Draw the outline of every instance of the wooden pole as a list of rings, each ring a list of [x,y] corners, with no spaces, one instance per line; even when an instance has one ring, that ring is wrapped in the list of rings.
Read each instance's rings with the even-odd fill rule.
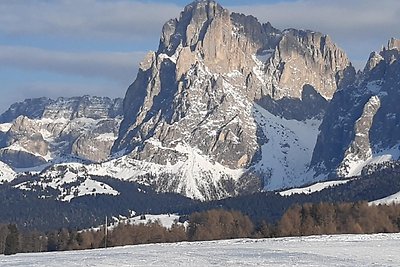
[[[107,227],[108,229],[107,223],[108,225],[107,220],[108,219],[106,215],[105,222],[105,236],[104,240],[105,244],[104,245],[106,249],[107,247],[107,229],[108,231]]]

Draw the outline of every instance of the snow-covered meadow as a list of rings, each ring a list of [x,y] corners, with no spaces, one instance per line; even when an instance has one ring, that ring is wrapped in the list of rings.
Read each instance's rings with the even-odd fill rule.
[[[373,235],[343,235],[302,237],[267,239],[245,239],[214,241],[203,242],[142,245],[93,250],[45,253],[27,254],[19,254],[11,256],[0,256],[0,266],[12,266],[16,267],[29,266],[33,267],[52,266],[99,266],[103,267],[108,266],[281,266],[392,266],[399,266],[400,260],[400,234],[377,234]]]

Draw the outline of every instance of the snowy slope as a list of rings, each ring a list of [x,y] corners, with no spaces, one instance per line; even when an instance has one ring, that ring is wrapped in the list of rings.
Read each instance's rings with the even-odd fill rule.
[[[208,196],[199,190],[212,185],[218,188],[220,180],[227,176],[231,178],[237,179],[243,174],[244,170],[240,169],[234,170],[227,168],[216,162],[214,163],[206,156],[196,149],[186,146],[178,145],[175,150],[187,155],[187,161],[179,161],[175,164],[170,164],[164,165],[131,159],[128,155],[110,161],[99,164],[93,164],[88,166],[88,172],[93,175],[106,176],[110,176],[124,180],[133,181],[150,186],[164,177],[171,177],[171,179],[161,180],[166,183],[165,190],[172,184],[177,182],[174,177],[179,178],[178,192],[190,197],[203,200]],[[227,195],[221,188],[221,192],[215,192],[222,197]],[[155,179],[147,179],[151,177]]]
[[[268,140],[262,147],[262,160],[257,164],[256,169],[261,172],[265,173],[270,177],[265,180],[265,189],[272,190],[292,186],[298,186],[312,181],[312,175],[308,174],[307,172],[319,131],[318,128],[321,122],[320,120],[309,120],[303,121],[289,120],[273,115],[255,103],[253,112],[256,121],[263,131]]]
[[[180,160],[173,164],[162,165],[141,160],[141,161],[125,156],[104,163],[88,165],[88,172],[93,175],[110,176],[125,180],[133,181],[147,185],[151,185],[155,183],[160,183],[159,177],[181,177],[177,180],[169,179],[160,181],[167,184],[163,188],[168,188],[178,183],[176,192],[201,200],[210,199],[210,192],[204,190],[211,187],[220,190],[211,198],[226,198],[227,194],[220,185],[222,180],[231,179],[236,182],[247,170],[255,170],[261,177],[265,177],[266,185],[265,189],[270,190],[307,183],[312,175],[308,175],[307,170],[318,133],[319,120],[309,120],[303,121],[289,120],[273,115],[258,105],[254,105],[253,111],[249,110],[254,118],[253,127],[261,127],[269,141],[261,147],[262,157],[258,163],[248,169],[231,169],[213,160],[198,149],[186,144],[179,144],[172,148],[163,146],[161,142],[155,139],[145,141],[160,150],[179,153],[186,156],[186,160]],[[252,105],[242,105],[247,108]]]
[[[379,164],[385,162],[391,161],[395,161],[400,159],[400,149],[399,151],[400,144],[398,144],[390,149],[382,150],[371,155],[369,156],[367,160],[357,159],[359,158],[353,158],[353,160],[348,163],[349,168],[348,173],[344,176],[346,177],[350,177],[357,176],[361,175],[361,170],[362,172],[363,168],[369,165]]]
[[[295,188],[279,192],[280,196],[289,196],[295,194],[310,194],[312,193],[321,191],[326,188],[333,187],[339,185],[344,184],[350,181],[351,180],[337,180],[339,181],[334,181],[320,182],[307,187]]]
[[[102,182],[97,181],[91,178],[87,172],[85,165],[77,163],[71,163],[67,164],[57,164],[40,173],[39,180],[29,180],[16,185],[14,187],[24,190],[36,190],[36,188],[40,188],[40,190],[45,190],[48,188],[59,190],[59,194],[57,198],[62,201],[71,201],[73,198],[88,195],[104,194],[113,195],[118,195],[119,193],[110,186]]]
[[[5,133],[11,128],[12,124],[13,123],[1,123],[0,126],[0,131]]]
[[[124,218],[120,219],[116,218],[114,218],[119,220],[112,224],[110,229],[114,228],[115,227],[120,223],[135,225],[140,224],[145,224],[148,222],[154,222],[158,221],[163,227],[167,228],[171,228],[171,227],[174,223],[178,222],[180,216],[175,214],[158,214],[160,215],[145,214],[143,219],[142,220],[142,216],[135,216],[131,218]]]
[[[396,204],[400,204],[400,192],[394,194],[381,199],[376,200],[368,203],[371,205],[385,205]]]
[[[19,254],[11,256],[0,255],[0,265],[6,267],[10,266],[17,267],[23,267],[28,266],[32,267],[61,266],[66,267],[95,266],[99,267],[114,266],[126,267],[131,266],[227,266],[235,267],[240,266],[273,266],[277,267],[296,266],[327,266],[356,267],[383,266],[387,267],[398,266],[400,259],[398,251],[400,244],[400,234],[377,234],[375,235],[353,235],[319,236],[269,239],[243,239],[202,242],[143,245],[94,250],[25,254]]]
[[[121,224],[134,225],[145,224],[149,222],[151,223],[158,222],[164,227],[170,229],[174,223],[178,223],[178,225],[182,225],[187,226],[187,223],[179,223],[180,216],[176,214],[156,214],[158,215],[150,214],[146,214],[142,215],[136,216],[136,212],[132,212],[132,216],[128,218],[124,216],[115,217],[111,218],[111,223],[107,226],[108,230],[112,230]],[[100,227],[93,227],[88,230],[99,230],[102,228]],[[82,230],[85,231],[87,230]]]
[[[16,176],[17,174],[6,164],[0,161],[0,184],[4,182],[5,181],[9,181],[13,180]]]
[[[174,163],[160,164],[134,159],[128,155],[116,158],[102,163],[86,165],[75,163],[68,163],[56,165],[41,173],[43,180],[40,185],[45,185],[57,189],[61,189],[59,199],[68,201],[75,197],[93,193],[118,194],[111,188],[101,186],[92,180],[84,181],[89,175],[108,176],[124,180],[137,182],[149,186],[163,184],[161,191],[168,191],[171,187],[177,192],[190,197],[202,200],[217,199],[229,196],[232,192],[227,192],[222,183],[226,180],[237,182],[243,174],[250,170],[256,171],[266,182],[265,190],[272,190],[285,187],[299,185],[310,182],[307,178],[313,177],[307,173],[308,166],[318,133],[319,120],[311,120],[303,121],[289,120],[273,115],[258,105],[253,106],[249,105],[242,105],[248,108],[249,115],[255,118],[247,123],[252,123],[254,128],[261,127],[268,140],[261,148],[261,158],[259,162],[247,169],[233,169],[226,167],[204,154],[201,150],[184,143],[179,143],[174,147],[166,147],[156,139],[145,140],[159,151],[168,151],[185,156],[184,160],[179,160]],[[71,186],[64,189],[67,185],[80,180],[79,186]],[[27,183],[18,186],[22,189],[28,189]]]

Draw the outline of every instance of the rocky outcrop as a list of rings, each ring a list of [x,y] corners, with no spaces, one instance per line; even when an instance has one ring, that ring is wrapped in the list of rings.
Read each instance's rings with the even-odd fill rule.
[[[15,168],[29,168],[40,165],[52,160],[72,155],[96,162],[107,159],[112,145],[116,137],[122,113],[122,99],[113,100],[108,98],[83,96],[71,98],[60,98],[53,100],[45,98],[24,100],[26,101],[14,104],[1,116],[3,121],[0,155],[0,159]]]
[[[311,157],[312,143],[299,141],[294,132],[298,127],[280,120],[295,119],[300,121],[321,118],[329,101],[339,85],[351,82],[354,77],[354,70],[344,52],[333,43],[328,36],[310,31],[287,30],[281,31],[272,27],[270,23],[262,24],[254,17],[231,13],[213,1],[196,1],[185,8],[178,19],[170,20],[164,25],[158,51],[149,53],[141,64],[136,80],[129,88],[124,99],[124,117],[119,132],[118,138],[113,147],[113,153],[121,151],[133,159],[166,166],[180,164],[202,164],[192,161],[194,152],[207,162],[204,166],[219,164],[224,168],[235,171],[242,170],[246,175],[237,176],[232,183],[234,193],[241,186],[237,177],[249,177],[260,182],[245,182],[253,184],[258,184],[259,188],[286,186],[286,182],[280,183],[276,180],[279,172],[291,177],[286,180],[294,181],[295,171],[289,167],[292,150],[282,143],[278,152],[262,150],[263,145],[272,142],[273,136],[282,135],[279,129],[270,125],[289,125],[285,130],[292,132],[294,145],[306,154],[303,158]],[[200,167],[195,177],[191,174],[188,167],[175,175],[180,178],[168,190],[193,196],[193,188],[205,180],[220,181],[226,178],[232,179],[227,170],[216,173],[211,172],[209,167]],[[278,166],[270,166],[262,159],[272,153],[280,153]],[[204,197],[211,188],[204,188],[197,196]],[[254,115],[260,108],[268,112],[263,115]],[[310,140],[316,139],[315,131],[311,130]],[[304,159],[300,161],[299,168],[303,171]],[[291,110],[291,103],[296,107]]]
[[[397,160],[400,155],[400,122],[398,101],[400,97],[399,89],[400,83],[400,72],[399,55],[400,41],[392,38],[386,47],[378,53],[372,53],[363,71],[353,85],[344,88],[335,94],[321,126],[321,130],[314,153],[312,163],[313,168],[319,173],[328,173],[332,175],[351,176],[360,174],[364,166],[386,160]]]
[[[0,151],[0,155],[1,161],[14,168],[20,168],[22,169],[27,168],[31,168],[37,166],[43,165],[43,164],[47,163],[46,159],[42,157],[23,150],[11,149],[5,148],[7,149],[1,149]]]
[[[121,116],[122,106],[122,100],[118,98],[116,99],[111,99],[107,97],[83,96],[84,97],[62,98],[58,98],[57,100],[53,101],[46,106],[43,113],[42,118],[53,119],[69,119],[69,120],[81,118],[85,118],[97,120],[98,119],[104,119],[113,118]]]
[[[112,146],[116,138],[117,138],[120,119],[113,118],[115,119],[103,119],[96,123],[95,127],[86,132],[85,132],[78,136],[72,144],[71,150],[71,154],[87,159],[94,162],[99,162],[103,161],[109,157]]]
[[[24,116],[33,119],[37,119],[42,117],[45,109],[53,100],[45,97],[41,97],[43,98],[27,99],[22,102],[18,102],[11,105],[9,109],[0,115],[0,123],[9,123],[13,121],[20,116]]]
[[[346,72],[354,72],[345,53],[333,43],[330,37],[326,35],[316,32],[290,29],[283,32],[282,38],[275,49],[269,63],[266,67],[265,75],[270,84],[271,91],[267,93],[274,99],[291,98],[301,99],[304,85],[312,86],[318,93],[326,99],[330,100],[338,87],[338,85],[345,75]]]

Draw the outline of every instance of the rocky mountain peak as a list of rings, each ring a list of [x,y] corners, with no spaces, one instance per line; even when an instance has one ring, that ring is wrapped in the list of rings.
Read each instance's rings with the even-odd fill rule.
[[[115,99],[111,99],[107,97],[101,97],[84,95],[86,96],[78,97],[65,98],[61,97],[52,102],[46,106],[43,113],[43,117],[53,119],[64,118],[66,119],[83,118],[99,119],[104,118],[114,118],[122,115],[122,99],[119,98]]]
[[[196,1],[186,7],[177,19],[169,20],[163,28],[158,51],[149,53],[143,61],[136,79],[128,89],[124,102],[124,117],[113,149],[113,153],[122,152],[132,160],[154,164],[163,171],[145,183],[153,184],[161,190],[169,189],[190,196],[212,198],[235,194],[243,190],[254,191],[263,187],[277,188],[292,181],[298,173],[304,171],[305,162],[312,152],[313,141],[301,143],[295,133],[310,121],[310,140],[316,140],[316,129],[328,103],[335,91],[353,69],[345,53],[333,43],[329,37],[318,32],[289,29],[284,31],[274,28],[270,23],[262,24],[255,17],[242,14],[232,13],[213,1]],[[306,155],[300,158],[295,171],[290,166],[289,159],[298,157],[293,154],[298,148]],[[280,154],[273,156],[274,162],[265,160],[270,156],[269,148]],[[283,138],[290,138],[297,145],[289,145]],[[285,120],[298,120],[299,124],[290,124]],[[274,142],[280,143],[277,148],[271,146]]]
[[[400,41],[392,38],[380,52],[372,52],[363,71],[359,76],[357,82],[348,86],[346,90],[338,91],[331,102],[321,126],[321,131],[314,152],[312,165],[322,167],[323,172],[333,173],[333,175],[348,176],[359,175],[365,166],[388,160],[398,160],[400,155],[400,126],[399,107],[397,103],[400,96],[399,92],[400,76],[399,50]]]
[[[52,99],[44,97],[40,98],[26,99],[20,102],[15,103],[10,106],[10,108],[0,115],[0,123],[10,123],[20,116],[24,116],[31,119],[43,119],[41,118],[58,119],[91,118],[93,119],[106,118],[113,118],[121,116],[123,115],[122,108],[123,101],[121,98],[111,99],[107,97],[101,97],[85,95],[84,96],[65,98],[67,97],[60,97],[56,99]]]
[[[4,113],[0,117],[0,160],[16,168],[29,168],[45,164],[50,161],[68,157],[72,155],[83,159],[97,162],[108,158],[111,147],[116,137],[122,113],[122,99],[112,99],[105,97],[83,96],[79,97],[65,98],[61,97],[55,100],[47,98],[28,99],[14,104]]]
[[[15,103],[10,106],[5,112],[0,115],[0,123],[7,123],[11,122],[21,115],[31,118],[38,118],[42,117],[46,106],[54,101],[46,97],[41,97],[43,98],[25,99],[24,101]]]
[[[400,40],[392,38],[387,42],[387,47],[383,47],[380,52],[371,52],[370,56],[364,69],[362,81],[379,80],[384,76],[393,63],[398,62],[400,55]]]
[[[392,38],[388,41],[388,46],[387,44],[388,50],[398,50],[399,52],[400,48],[400,39]]]
[[[220,5],[213,1],[206,1],[196,1],[186,6],[180,15],[179,19],[171,19],[163,26],[159,49],[159,53],[165,53],[170,56],[171,56],[175,53],[178,46],[189,47],[194,48],[198,43],[198,42],[203,40],[205,32],[211,23],[215,18],[220,18],[228,15],[228,11],[222,8]]]

